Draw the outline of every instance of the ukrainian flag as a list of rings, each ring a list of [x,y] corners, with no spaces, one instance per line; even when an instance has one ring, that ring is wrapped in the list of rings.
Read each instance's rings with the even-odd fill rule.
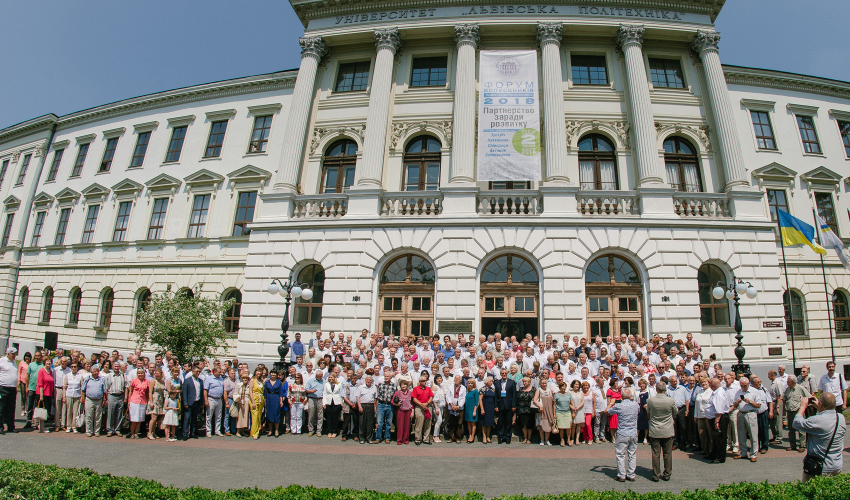
[[[826,254],[826,250],[814,241],[814,227],[778,208],[779,225],[784,246],[793,246],[803,244],[808,246],[817,253],[822,254]]]

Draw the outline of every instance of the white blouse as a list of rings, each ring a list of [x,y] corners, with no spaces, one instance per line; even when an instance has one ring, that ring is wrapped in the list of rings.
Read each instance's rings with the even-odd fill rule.
[[[72,373],[68,373],[65,377],[65,381],[66,387],[65,396],[68,397],[78,398],[81,397],[81,385],[83,378],[83,372],[78,369],[76,375]]]
[[[695,401],[695,418],[706,418],[705,414],[705,410],[708,404],[713,391],[710,388],[705,390],[701,393],[696,396]]]

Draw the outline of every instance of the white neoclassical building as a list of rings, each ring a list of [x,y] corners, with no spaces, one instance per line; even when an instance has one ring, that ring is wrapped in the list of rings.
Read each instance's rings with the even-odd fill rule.
[[[275,361],[284,299],[265,292],[271,279],[291,277],[315,290],[311,301],[296,300],[290,312],[290,332],[378,330],[399,335],[490,333],[583,336],[691,334],[723,363],[734,363],[734,306],[709,292],[720,281],[745,280],[759,290],[756,299],[740,299],[747,361],[757,367],[791,361],[814,364],[816,373],[834,353],[840,365],[850,365],[850,277],[832,251],[825,257],[826,289],[819,258],[807,248],[786,248],[787,280],[775,222],[777,208],[812,223],[816,210],[845,241],[850,235],[850,96],[850,83],[761,69],[721,65],[714,25],[723,1],[659,0],[646,9],[630,1],[566,0],[543,4],[386,1],[374,3],[291,1],[305,28],[299,69],[144,95],[63,116],[48,115],[0,130],[0,195],[4,201],[0,333],[26,350],[52,341],[86,350],[133,348],[132,323],[149,294],[203,284],[204,295],[238,299],[225,321],[239,359]],[[509,163],[495,178],[489,164],[497,127],[529,132],[536,169],[519,179]],[[523,108],[486,108],[493,84],[489,62],[499,55],[499,75],[523,75]],[[522,52],[531,63],[504,58]]]

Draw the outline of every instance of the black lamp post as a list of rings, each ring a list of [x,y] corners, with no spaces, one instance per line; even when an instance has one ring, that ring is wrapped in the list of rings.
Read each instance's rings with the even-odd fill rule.
[[[274,363],[274,369],[283,374],[284,379],[290,365],[288,358],[289,349],[288,345],[289,309],[292,297],[298,298],[300,297],[309,301],[314,294],[307,284],[297,284],[291,276],[288,281],[283,282],[279,279],[273,279],[269,286],[268,291],[271,294],[279,294],[285,298],[285,310],[281,324],[281,343],[277,349],[280,356],[280,360]]]
[[[742,343],[742,325],[739,307],[739,295],[744,294],[751,299],[757,297],[757,291],[753,285],[738,279],[736,284],[736,279],[733,275],[732,283],[726,284],[718,282],[716,286],[712,291],[713,298],[720,300],[725,296],[728,300],[733,300],[735,307],[735,317],[734,328],[736,332],[736,336],[737,344],[734,350],[738,363],[730,368],[737,374],[750,376],[750,369],[749,365],[743,362],[746,351]]]

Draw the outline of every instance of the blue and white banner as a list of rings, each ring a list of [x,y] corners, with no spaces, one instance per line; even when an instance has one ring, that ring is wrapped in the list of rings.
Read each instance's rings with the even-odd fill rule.
[[[478,162],[477,177],[479,181],[520,181],[541,180],[541,145],[538,91],[537,51],[532,50],[480,51],[478,129]]]

